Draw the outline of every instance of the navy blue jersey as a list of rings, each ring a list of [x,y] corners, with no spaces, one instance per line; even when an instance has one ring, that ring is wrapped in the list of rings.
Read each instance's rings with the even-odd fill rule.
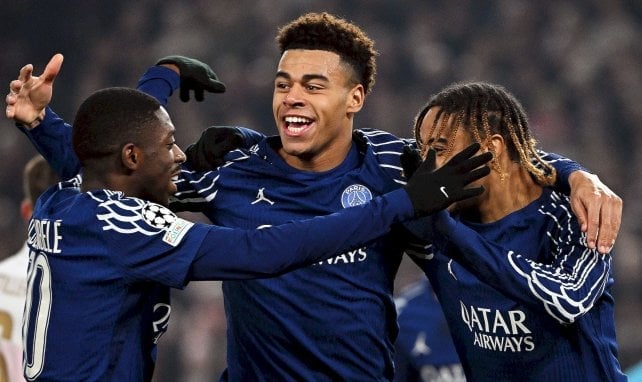
[[[395,342],[396,356],[396,365],[395,382],[462,382],[466,380],[463,369],[458,356],[442,309],[427,279],[422,279],[406,288],[395,299],[398,314],[399,334]]]
[[[29,227],[30,266],[24,329],[25,377],[30,380],[150,380],[156,353],[156,341],[165,330],[170,311],[168,286],[182,287],[190,264],[205,236],[206,230],[191,229],[190,224],[177,229],[176,247],[160,240],[168,231],[161,227],[175,216],[166,208],[132,199],[122,199],[120,194],[102,190],[82,195],[73,183],[67,182],[59,190],[55,187],[44,193],[37,203]],[[159,218],[146,219],[144,209]]]
[[[618,361],[612,295],[611,255],[602,255],[586,246],[586,238],[572,212],[567,197],[545,188],[540,198],[525,207],[493,223],[483,224],[460,221],[444,211],[432,217],[435,229],[431,256],[421,262],[442,305],[468,380],[480,381],[624,381]]]
[[[224,282],[223,288],[228,325],[228,368],[223,379],[235,380],[392,380],[394,372],[394,343],[397,333],[396,313],[393,298],[393,283],[407,239],[395,232],[380,237],[369,245],[339,254],[318,264],[279,277],[263,280]],[[201,211],[217,224],[229,227],[253,228],[338,211],[399,187],[405,183],[399,158],[404,145],[412,142],[378,130],[364,129],[354,131],[354,143],[350,154],[340,166],[327,172],[317,173],[296,170],[285,164],[270,145],[278,145],[278,137],[266,138],[249,149],[236,150],[228,154],[226,165],[207,173],[192,173],[186,164],[182,179],[177,185],[180,191],[173,206],[184,210]],[[25,132],[37,148],[57,168],[78,171],[77,159],[60,142],[69,142],[70,128],[51,111],[47,110],[44,121],[34,129]],[[178,75],[164,67],[153,67],[140,79],[139,88],[151,94],[164,104],[177,87]],[[561,158],[555,164],[564,183],[569,173],[580,167],[575,163]],[[327,236],[328,241],[335,240],[335,236]]]
[[[81,194],[77,178],[51,188],[39,198],[29,225],[30,264],[24,329],[25,375],[29,380],[146,381],[151,379],[156,353],[156,343],[166,329],[170,314],[169,287],[182,288],[189,280],[240,279],[270,276],[322,260],[331,253],[361,247],[374,238],[386,233],[392,223],[411,217],[415,214],[404,190],[396,190],[368,204],[345,210],[340,214],[315,218],[262,229],[240,230],[191,223],[180,218],[163,206],[124,196],[119,192],[96,190]]]
[[[339,254],[327,260],[276,278],[244,282],[228,281],[222,283],[228,324],[228,374],[230,380],[391,380],[393,373],[393,344],[397,326],[392,292],[394,277],[401,259],[403,244],[393,235],[382,236],[371,245]],[[184,170],[177,197],[188,207],[203,211],[214,223],[230,227],[253,228],[335,211],[363,203],[375,196],[400,187],[387,172],[400,173],[401,167],[381,167],[378,155],[395,156],[397,163],[402,142],[386,133],[388,144],[379,146],[376,152],[370,144],[363,147],[354,144],[346,160],[335,169],[321,173],[295,170],[286,164],[269,145],[277,139],[267,139],[248,150],[236,150],[228,155],[229,162],[217,170],[203,174]],[[393,149],[387,154],[386,146]]]

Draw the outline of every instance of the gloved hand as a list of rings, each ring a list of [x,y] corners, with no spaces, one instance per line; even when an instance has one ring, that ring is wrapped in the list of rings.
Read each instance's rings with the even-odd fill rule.
[[[162,58],[155,65],[168,64],[174,64],[180,69],[180,99],[184,102],[188,102],[190,98],[189,94],[190,90],[194,90],[194,98],[200,102],[204,100],[204,91],[216,93],[223,93],[226,89],[225,85],[220,81],[210,66],[198,60],[184,56],[174,55]]]
[[[203,131],[198,141],[188,146],[185,152],[187,158],[187,162],[190,164],[191,168],[197,171],[209,171],[225,163],[224,155],[233,150],[242,146],[244,141],[243,136],[237,128],[226,126],[211,126]]]
[[[483,186],[471,188],[465,188],[470,183],[483,177],[490,173],[490,168],[486,166],[480,167],[492,159],[492,153],[486,152],[472,157],[480,148],[480,143],[473,143],[456,155],[440,168],[435,171],[435,163],[436,153],[432,148],[428,152],[427,157],[416,170],[408,182],[406,188],[417,216],[429,215],[446,208],[452,203],[480,195],[484,190]]]
[[[422,159],[419,150],[416,149],[409,145],[405,145],[403,148],[403,151],[400,157],[401,164],[403,169],[403,173],[406,179],[410,179],[422,162]]]

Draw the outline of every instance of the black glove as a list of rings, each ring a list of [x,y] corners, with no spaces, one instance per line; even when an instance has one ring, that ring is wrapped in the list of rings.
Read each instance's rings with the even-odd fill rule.
[[[190,90],[194,90],[194,98],[200,102],[204,100],[204,91],[216,93],[223,93],[226,89],[225,85],[220,81],[210,66],[198,60],[183,56],[174,55],[165,57],[159,60],[155,65],[168,64],[174,64],[180,69],[180,98],[183,102],[187,102],[190,98],[189,94]]]
[[[225,163],[224,155],[233,150],[242,146],[244,141],[243,136],[238,128],[226,126],[211,126],[203,131],[198,141],[188,146],[185,152],[188,163],[194,171],[209,171]]]
[[[490,168],[486,166],[480,167],[492,159],[492,153],[488,152],[472,157],[481,147],[479,143],[473,143],[456,155],[440,168],[435,171],[435,162],[436,154],[434,150],[430,149],[426,158],[416,170],[408,182],[406,188],[417,216],[429,215],[446,208],[452,203],[480,195],[484,190],[483,186],[471,188],[465,188],[470,183],[483,177],[490,173]]]
[[[410,179],[422,162],[422,159],[419,150],[416,149],[409,145],[405,145],[402,153],[400,157],[401,164],[403,169],[403,174],[406,179]]]

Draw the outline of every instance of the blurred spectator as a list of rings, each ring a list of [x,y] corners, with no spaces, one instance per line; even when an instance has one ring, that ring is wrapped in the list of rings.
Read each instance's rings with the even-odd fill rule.
[[[21,249],[16,253],[0,262],[0,381],[16,382],[24,380],[22,370],[22,321],[24,302],[27,286],[27,269],[29,261],[29,252],[26,242],[26,224],[31,217],[34,204],[41,193],[59,180],[53,169],[49,166],[42,156],[38,155],[27,162],[23,170],[23,199],[20,204],[20,214],[25,224],[20,226],[22,230],[20,233],[24,243]]]

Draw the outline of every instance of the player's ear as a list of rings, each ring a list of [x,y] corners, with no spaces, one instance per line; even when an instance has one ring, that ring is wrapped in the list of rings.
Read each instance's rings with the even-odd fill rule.
[[[140,149],[133,143],[128,143],[123,146],[121,150],[121,162],[125,168],[131,170],[135,170],[138,166],[140,162],[140,158],[141,154]]]
[[[21,217],[22,217],[24,221],[28,222],[33,212],[33,206],[32,204],[29,200],[25,199],[21,202],[20,209]]]
[[[347,109],[349,113],[355,113],[361,110],[363,106],[365,98],[365,91],[363,85],[359,84],[353,87],[350,91],[347,101],[348,102]]]
[[[492,151],[495,157],[500,157],[505,153],[506,149],[506,147],[504,139],[500,134],[493,134],[488,141],[488,147],[489,151]]]

